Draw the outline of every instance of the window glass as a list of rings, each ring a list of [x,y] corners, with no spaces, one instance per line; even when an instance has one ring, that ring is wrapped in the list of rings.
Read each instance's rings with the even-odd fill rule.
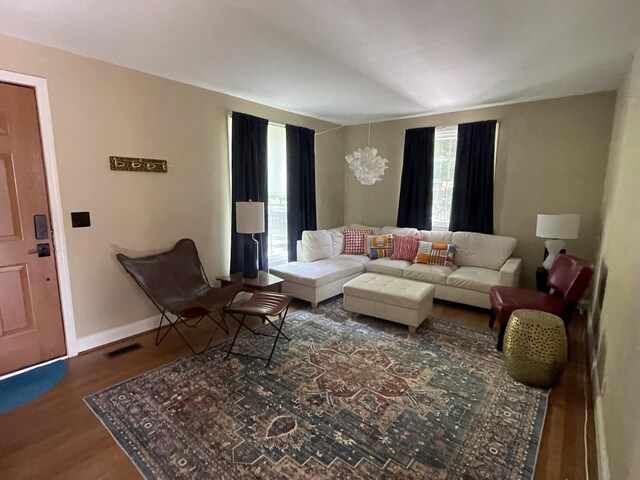
[[[457,140],[457,126],[436,127],[434,145],[434,164],[433,187],[432,218],[432,230],[448,230],[451,211],[451,204],[453,188],[456,154]]]
[[[287,239],[287,192],[286,169],[286,130],[284,126],[270,123],[268,127],[268,223],[268,260],[270,266],[280,265],[288,262]]]

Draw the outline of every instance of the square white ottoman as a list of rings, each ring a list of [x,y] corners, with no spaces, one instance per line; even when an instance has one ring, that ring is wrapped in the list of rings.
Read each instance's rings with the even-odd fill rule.
[[[416,329],[432,312],[432,306],[435,289],[433,285],[400,277],[371,273],[365,273],[346,283],[343,287],[344,300],[343,302],[345,310],[388,320],[408,326],[410,333],[414,333]]]

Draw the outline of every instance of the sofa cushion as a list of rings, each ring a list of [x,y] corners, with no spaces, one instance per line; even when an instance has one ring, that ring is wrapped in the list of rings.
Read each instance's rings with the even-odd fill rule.
[[[330,233],[326,230],[318,230],[314,231],[302,231],[302,237],[303,253],[302,262],[311,262],[322,259],[329,258],[332,252],[332,242]]]
[[[393,239],[394,249],[391,258],[395,260],[405,260],[413,262],[418,248],[418,243],[420,240],[420,236],[406,236],[393,234]]]
[[[403,277],[435,284],[445,284],[448,277],[457,267],[452,267],[436,265],[430,265],[417,263],[410,266],[403,270]]]
[[[388,258],[378,258],[380,259],[373,260],[365,265],[365,270],[368,272],[372,272],[391,275],[403,277],[403,270],[412,265],[411,262],[404,260],[395,260]]]
[[[499,284],[499,279],[500,273],[496,270],[478,267],[460,267],[447,278],[446,283],[447,285],[485,293],[489,293],[491,287]]]
[[[350,255],[364,255],[365,251],[365,236],[373,234],[373,230],[357,230],[348,228],[344,230],[344,247],[342,253]]]
[[[373,233],[378,233],[380,227],[361,225],[363,224],[352,223],[349,228],[357,230],[373,230]]]
[[[413,263],[421,263],[431,265],[441,265],[450,267],[454,265],[453,261],[456,250],[455,244],[436,243],[420,241],[418,250]]]
[[[459,266],[467,266],[487,268],[495,270],[499,270],[505,262],[512,254],[517,244],[517,239],[510,237],[484,234],[472,232],[453,232],[452,241],[456,246],[455,264]]]
[[[453,232],[447,231],[434,231],[420,230],[418,233],[423,241],[431,242],[436,243],[445,243],[449,244],[452,243]]]
[[[286,264],[271,268],[269,272],[287,281],[309,287],[316,288],[355,274],[363,271],[362,264],[347,260],[336,258],[331,259],[326,259],[308,263],[302,262],[291,262]]]
[[[368,263],[372,260],[370,258],[364,255],[353,255],[341,254],[336,257],[333,258],[354,262],[363,265]]]
[[[371,258],[374,259],[390,257],[393,251],[393,239],[391,234],[384,235],[367,235],[365,238],[365,254]]]
[[[385,226],[379,229],[376,233],[379,234],[385,234],[408,235],[412,235],[414,236],[420,234],[416,228],[406,227]]]
[[[343,249],[344,241],[344,227],[339,227],[328,230],[331,237],[332,246],[331,249],[331,257],[334,257],[342,253]]]

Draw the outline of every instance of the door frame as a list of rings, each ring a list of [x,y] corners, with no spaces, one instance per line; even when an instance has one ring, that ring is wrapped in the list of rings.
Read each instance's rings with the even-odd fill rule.
[[[0,70],[0,81],[13,84],[31,87],[35,88],[44,163],[50,213],[50,219],[54,234],[55,248],[55,255],[66,347],[68,357],[76,356],[78,352],[77,340],[72,299],[63,216],[55,151],[53,129],[47,82],[45,78],[8,71]]]

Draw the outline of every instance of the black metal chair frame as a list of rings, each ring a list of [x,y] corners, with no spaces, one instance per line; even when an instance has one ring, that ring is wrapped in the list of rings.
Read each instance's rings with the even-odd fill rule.
[[[227,334],[230,332],[220,308],[218,311],[222,318],[222,322],[217,321],[208,313],[201,316],[198,320],[191,324],[186,320],[190,320],[195,317],[188,318],[177,315],[175,320],[173,322],[166,314],[166,309],[162,308],[152,300],[154,304],[161,312],[161,318],[156,333],[155,344],[159,345],[169,332],[173,328],[187,345],[194,354],[198,354],[204,352],[209,346],[219,328],[222,328]],[[205,317],[209,317],[216,326],[205,346],[200,351],[196,351],[191,344],[177,327],[180,322],[190,328],[196,327]],[[165,319],[169,325],[169,326],[161,337],[160,334]]]
[[[224,320],[224,315],[228,314],[230,316],[239,324],[232,342],[225,357],[225,361],[229,356],[231,354],[267,361],[265,368],[269,366],[276,348],[278,341],[281,336],[288,341],[291,339],[281,330],[284,328],[285,320],[289,308],[288,304],[282,313],[277,314],[278,318],[275,323],[269,319],[268,315],[246,314],[242,314],[242,320],[238,319],[226,306],[224,309],[223,322]],[[250,331],[252,333],[257,336],[265,336],[275,338],[270,354],[268,358],[242,353],[234,352],[233,348],[240,332],[243,327]],[[260,318],[264,321],[268,322],[278,333],[275,335],[267,334],[259,332],[245,324],[247,316],[252,316]],[[275,324],[279,322],[279,326]]]

